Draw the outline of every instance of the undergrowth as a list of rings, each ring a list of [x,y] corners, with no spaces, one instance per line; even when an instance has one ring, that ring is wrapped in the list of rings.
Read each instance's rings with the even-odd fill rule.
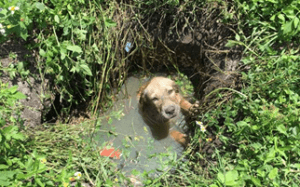
[[[188,160],[176,163],[176,172],[165,173],[157,181],[150,178],[144,183],[155,186],[288,186],[300,186],[299,141],[300,72],[299,67],[299,17],[300,1],[296,0],[285,1],[239,0],[233,2],[223,1],[206,1],[210,6],[204,9],[205,3],[196,1],[134,1],[131,5],[124,2],[84,1],[59,1],[53,0],[37,1],[16,0],[10,1],[0,2],[0,41],[25,39],[30,41],[35,39],[36,43],[27,45],[29,49],[39,51],[36,65],[42,79],[46,76],[52,77],[55,92],[59,93],[67,104],[64,111],[67,116],[73,103],[78,104],[92,98],[91,113],[96,113],[99,108],[111,106],[107,95],[112,88],[122,85],[128,68],[131,64],[129,56],[143,48],[153,48],[145,44],[151,43],[151,38],[143,26],[146,17],[156,14],[166,16],[174,13],[174,22],[169,24],[176,30],[192,29],[192,23],[197,21],[197,12],[202,11],[213,11],[218,6],[222,17],[222,22],[234,25],[235,39],[229,40],[226,47],[240,46],[244,47],[243,57],[241,61],[241,77],[242,85],[240,90],[220,89],[214,92],[218,102],[210,104],[215,106],[197,117],[206,125],[206,133],[197,129],[191,146],[187,151]],[[96,147],[91,147],[82,138],[90,130],[98,127],[97,121],[68,125],[63,124],[51,125],[45,124],[34,132],[26,131],[20,132],[23,128],[20,116],[21,104],[17,101],[25,97],[14,87],[1,83],[0,96],[0,186],[67,186],[71,183],[78,186],[85,183],[97,186],[107,186],[120,185],[129,181],[109,159],[100,157]],[[25,79],[29,75],[21,63],[22,68],[10,69],[0,67],[2,71],[10,71],[13,79],[18,72]],[[128,37],[132,39],[133,51],[124,52]],[[213,152],[204,151],[204,142],[209,148]],[[134,66],[147,66],[147,61]],[[225,95],[230,95],[230,100],[224,99]],[[144,34],[135,35],[137,31]],[[181,22],[184,17],[189,18]]]
[[[298,177],[299,167],[299,146],[297,142],[299,138],[299,106],[300,102],[299,91],[299,47],[295,45],[299,39],[297,34],[299,30],[298,24],[300,1],[235,1],[235,12],[230,14],[232,19],[227,19],[223,21],[231,21],[235,19],[239,22],[239,27],[236,32],[235,40],[228,42],[227,46],[242,45],[245,49],[242,60],[242,64],[245,68],[244,72],[241,72],[243,84],[240,94],[235,93],[232,100],[205,114],[203,118],[209,127],[216,127],[216,137],[223,141],[222,148],[217,148],[217,157],[218,165],[214,166],[215,177],[216,181],[210,186],[299,186],[300,182]]]

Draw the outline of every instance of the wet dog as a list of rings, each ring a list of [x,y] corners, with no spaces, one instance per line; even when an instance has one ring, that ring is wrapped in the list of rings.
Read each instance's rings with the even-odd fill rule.
[[[179,86],[175,84],[175,82],[170,79],[163,77],[155,77],[145,84],[141,86],[138,92],[139,106],[139,110],[145,122],[149,125],[152,132],[153,137],[159,140],[160,139],[166,138],[169,134],[174,140],[183,145],[187,145],[188,139],[186,135],[178,131],[170,130],[170,125],[172,122],[172,120],[176,120],[180,114],[181,110],[184,113],[189,114],[197,112],[198,103],[192,104],[181,96],[179,92]]]

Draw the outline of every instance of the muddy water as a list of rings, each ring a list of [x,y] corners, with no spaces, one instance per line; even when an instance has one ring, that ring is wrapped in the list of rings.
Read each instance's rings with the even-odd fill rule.
[[[105,114],[106,118],[102,122],[100,130],[94,134],[94,139],[100,144],[98,145],[104,147],[108,145],[121,151],[122,155],[120,159],[113,159],[118,163],[118,167],[128,174],[134,169],[141,173],[145,171],[151,171],[151,176],[156,176],[163,171],[170,169],[172,162],[174,162],[181,156],[184,149],[180,144],[176,142],[169,136],[163,139],[158,140],[154,138],[156,135],[151,133],[151,129],[144,122],[138,111],[138,102],[136,96],[138,88],[148,80],[136,77],[129,77],[119,93],[116,97],[117,98],[112,109]],[[184,132],[185,122],[182,114],[176,121],[176,124],[172,124],[171,128]]]

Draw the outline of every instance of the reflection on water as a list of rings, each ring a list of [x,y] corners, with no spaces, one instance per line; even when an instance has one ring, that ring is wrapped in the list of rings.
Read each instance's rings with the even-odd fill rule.
[[[114,119],[109,124],[107,120],[103,120],[102,125],[99,131],[95,133],[93,137],[97,141],[99,146],[110,145],[116,149],[120,149],[122,152],[121,160],[115,160],[119,163],[119,168],[128,173],[129,173],[134,169],[141,172],[153,170],[155,175],[160,173],[157,171],[164,171],[170,168],[168,165],[171,161],[175,161],[182,153],[184,149],[180,144],[176,142],[169,136],[163,139],[158,140],[154,138],[149,127],[144,122],[138,111],[138,102],[136,98],[137,91],[139,88],[146,80],[140,79],[136,77],[129,77],[127,80],[121,91],[117,96],[117,100],[114,104],[113,108],[104,115],[114,113],[121,116],[123,114],[120,120]],[[181,131],[183,130],[179,127],[184,127],[184,122],[182,114],[180,118],[176,120],[176,125],[172,125],[172,128]],[[166,131],[166,129],[162,129],[162,131]],[[108,130],[112,133],[107,133]]]

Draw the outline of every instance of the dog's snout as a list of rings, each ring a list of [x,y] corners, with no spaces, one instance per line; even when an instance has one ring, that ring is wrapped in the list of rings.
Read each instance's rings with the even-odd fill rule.
[[[175,106],[171,105],[172,106],[168,106],[165,110],[166,114],[171,115],[173,115],[175,111]]]

